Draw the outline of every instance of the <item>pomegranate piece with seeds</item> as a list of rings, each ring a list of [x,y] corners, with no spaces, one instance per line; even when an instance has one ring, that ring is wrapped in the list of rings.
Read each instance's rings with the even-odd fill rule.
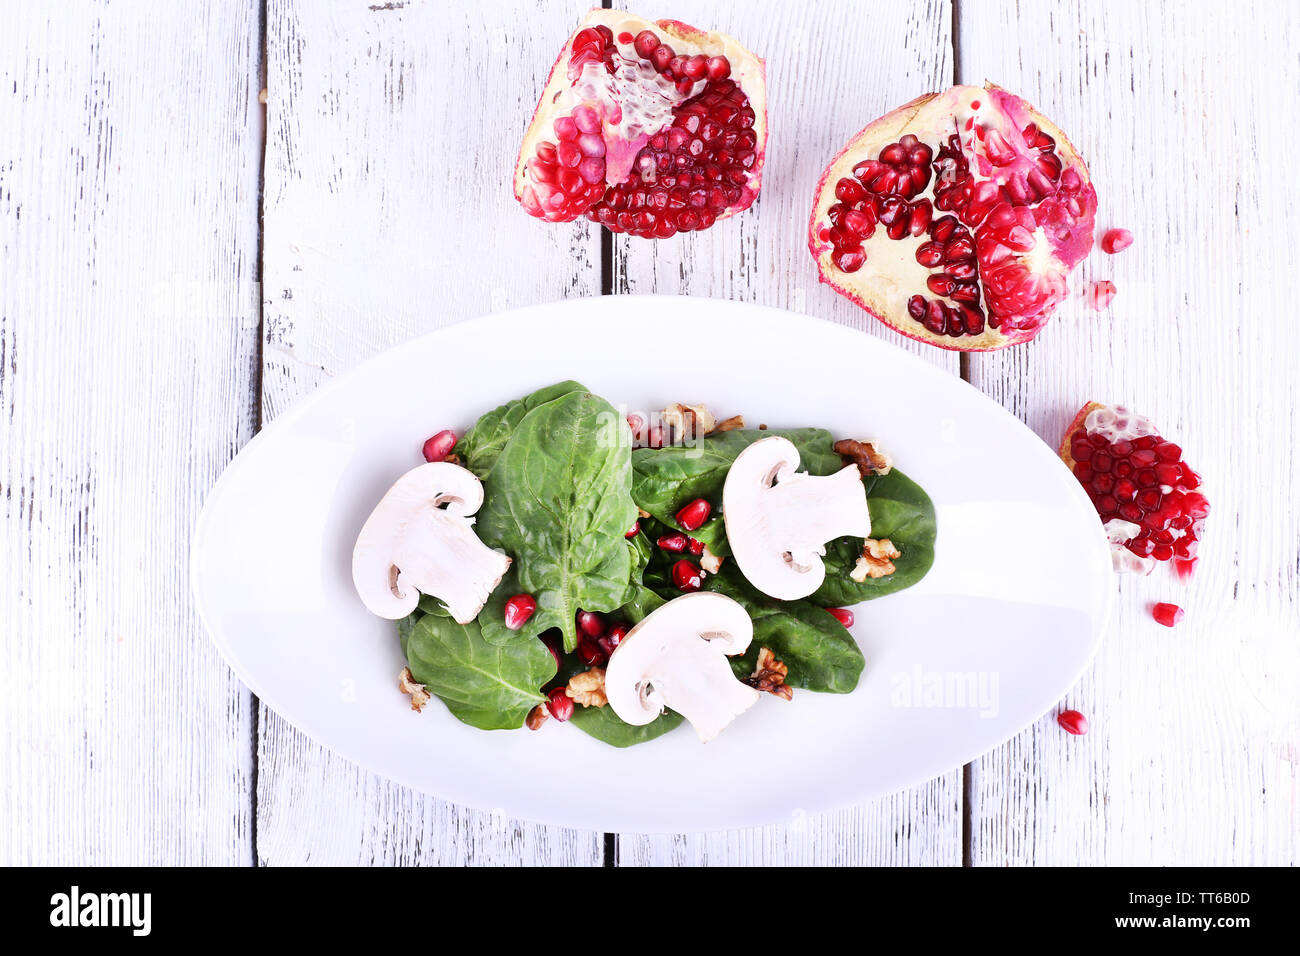
[[[1092,248],[1097,200],[1086,165],[1060,130],[1025,101],[993,85],[960,87],[918,98],[867,126],[834,158],[819,182],[809,228],[809,246],[823,281],[905,335],[946,348],[973,351],[998,349],[1034,338],[1067,294],[1067,276]]]
[[[655,239],[705,228],[750,206],[759,192],[766,140],[764,63],[726,34],[705,31],[671,20],[652,22],[615,10],[592,9],[559,54],[521,147],[514,180],[515,196],[530,215],[554,222],[568,222],[584,215],[614,231]]]
[[[1151,421],[1124,408],[1093,402],[1083,407],[1066,431],[1058,453],[1084,487],[1098,511],[1109,538],[1116,571],[1150,572],[1157,562],[1173,561],[1180,578],[1188,576],[1193,566],[1210,507],[1201,487],[1201,477],[1184,462],[1181,448],[1160,435]]]

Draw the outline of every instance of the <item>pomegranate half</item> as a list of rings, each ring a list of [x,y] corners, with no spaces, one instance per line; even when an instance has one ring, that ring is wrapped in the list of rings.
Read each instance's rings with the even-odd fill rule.
[[[1181,447],[1161,436],[1151,421],[1122,407],[1090,402],[1082,408],[1065,432],[1058,454],[1084,487],[1100,516],[1109,538],[1116,570],[1149,573],[1159,561],[1172,561],[1176,574],[1183,579],[1193,573],[1209,504],[1202,490],[1200,476],[1184,462]]]
[[[868,125],[832,161],[819,182],[809,228],[809,245],[822,280],[902,334],[945,348],[972,351],[994,350],[1034,338],[1068,292],[1066,276],[1092,249],[1097,198],[1086,165],[1061,131],[1025,101],[991,84],[983,87],[961,86],[914,100]]]
[[[759,192],[766,140],[764,62],[724,33],[702,31],[673,20],[651,22],[616,10],[594,9],[584,19],[559,54],[521,147],[513,183],[516,197],[530,215],[554,222],[568,222],[584,215],[614,231],[655,239],[702,229],[749,207]]]

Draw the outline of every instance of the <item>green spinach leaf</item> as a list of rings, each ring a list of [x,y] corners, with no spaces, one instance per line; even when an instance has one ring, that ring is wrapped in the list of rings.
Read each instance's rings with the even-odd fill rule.
[[[519,591],[533,595],[538,609],[520,631],[512,633],[507,640],[521,643],[554,626],[562,631],[565,651],[572,651],[577,643],[575,616],[579,609],[606,612],[618,609],[628,598],[633,567],[632,552],[624,537],[638,515],[631,496],[630,447],[623,438],[622,418],[610,403],[588,392],[571,392],[536,407],[520,420],[485,480],[485,503],[478,515],[476,530],[486,545],[502,549],[513,557],[512,571]],[[495,631],[504,627],[491,602],[481,619],[493,642],[505,639]],[[497,588],[505,599],[508,587]]]
[[[741,678],[753,673],[759,647],[767,647],[790,669],[786,681],[790,686],[819,692],[848,693],[856,687],[865,665],[864,656],[848,630],[822,607],[809,600],[781,601],[766,596],[751,586],[730,561],[718,573],[706,579],[705,588],[725,594],[740,603],[749,614],[754,623],[754,639],[746,654],[732,658],[733,671]]]
[[[484,414],[458,441],[455,450],[463,465],[482,480],[486,480],[508,440],[528,412],[552,400],[574,392],[586,391],[585,387],[575,381],[565,381],[538,390],[525,397],[508,402]]]
[[[814,427],[784,430],[745,429],[718,433],[704,438],[695,446],[671,446],[659,449],[637,449],[632,455],[634,478],[632,493],[637,505],[671,528],[676,529],[675,513],[692,500],[702,497],[713,503],[714,512],[705,524],[690,534],[719,556],[729,555],[724,523],[719,508],[722,491],[728,470],[739,454],[752,443],[764,438],[779,436],[789,439],[800,452],[801,469],[817,475],[832,474],[844,465],[832,448],[833,440],[828,431]]]
[[[506,648],[493,646],[484,641],[476,622],[460,625],[449,618],[436,615],[411,616],[399,623],[399,636],[413,677],[446,704],[450,712],[461,721],[484,730],[519,728],[533,706],[545,701],[540,689],[556,673],[555,659],[539,640]]]
[[[624,748],[649,741],[677,728],[684,719],[678,714],[667,709],[651,723],[640,726],[629,725],[618,718],[609,705],[602,707],[577,707],[569,721],[580,730],[595,738],[615,747]]]

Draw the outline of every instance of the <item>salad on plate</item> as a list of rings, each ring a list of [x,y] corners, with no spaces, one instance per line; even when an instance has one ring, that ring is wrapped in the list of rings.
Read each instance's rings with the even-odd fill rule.
[[[927,493],[895,467],[876,440],[834,436],[824,429],[747,427],[742,415],[719,420],[703,405],[673,404],[654,414],[629,414],[576,382],[566,380],[511,401],[481,416],[463,435],[440,431],[424,444],[425,463],[400,476],[366,521],[354,546],[353,577],[359,596],[371,612],[394,621],[406,664],[398,683],[418,712],[437,698],[455,718],[482,730],[539,729],[550,721],[565,722],[610,745],[624,747],[654,739],[687,722],[707,742],[767,695],[794,707],[795,690],[847,694],[856,688],[866,661],[852,634],[853,605],[905,589],[923,578],[934,560],[935,512]]]

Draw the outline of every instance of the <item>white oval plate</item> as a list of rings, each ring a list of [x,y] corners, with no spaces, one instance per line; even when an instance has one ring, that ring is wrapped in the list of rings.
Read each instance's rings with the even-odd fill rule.
[[[547,823],[610,831],[682,831],[759,825],[857,802],[926,780],[998,745],[1047,711],[1078,678],[1099,644],[1114,587],[1107,543],[1085,493],[1051,449],[1020,422],[968,384],[882,341],[842,326],[774,309],[697,298],[627,297],[570,300],[459,323],[383,354],[329,383],[264,429],[229,466],[210,495],[196,530],[191,575],[199,611],[222,654],[250,689],[284,718],[332,750],[385,776],[449,800]],[[460,724],[435,700],[417,715],[395,685],[402,661],[393,623],[371,617],[355,595],[349,574],[352,543],[370,510],[397,476],[419,463],[422,440],[446,426],[461,430],[499,403],[568,377],[633,410],[656,410],[673,401],[704,402],[721,416],[743,413],[750,424],[827,427],[837,436],[879,438],[902,470],[925,487],[937,507],[937,560],[927,578],[911,589],[857,607],[854,633],[868,660],[860,686],[849,696],[797,692],[791,704],[768,696],[706,747],[686,727],[650,743],[619,751],[551,720],[540,732],[485,732]]]

